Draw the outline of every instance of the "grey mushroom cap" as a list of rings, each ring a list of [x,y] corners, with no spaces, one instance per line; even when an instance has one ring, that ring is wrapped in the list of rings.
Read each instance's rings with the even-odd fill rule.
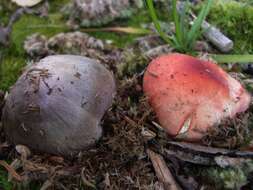
[[[103,65],[91,59],[82,56],[66,55],[47,56],[39,62],[27,68],[12,88],[7,98],[3,112],[3,126],[8,138],[12,143],[25,145],[35,150],[42,152],[64,155],[72,155],[94,144],[102,136],[102,129],[100,125],[101,120],[107,109],[111,106],[116,90],[114,78],[111,72],[106,69]]]

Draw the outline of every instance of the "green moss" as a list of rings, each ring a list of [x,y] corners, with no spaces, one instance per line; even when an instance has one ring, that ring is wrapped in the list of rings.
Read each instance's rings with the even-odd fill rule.
[[[142,56],[140,52],[138,54],[135,50],[134,54],[132,51],[125,51],[124,53],[124,57],[122,61],[122,62],[117,65],[117,69],[119,77],[124,78],[122,77],[127,77],[132,76],[135,74],[142,72],[144,70],[148,63],[148,60],[143,56]]]
[[[1,64],[0,77],[0,89],[4,90],[8,90],[9,87],[14,84],[17,79],[17,78],[20,74],[22,69],[26,62],[24,58],[16,57],[7,57],[9,58],[5,58]]]
[[[13,12],[17,9],[17,6],[13,3],[10,2],[10,0],[1,0],[0,7],[0,15],[1,21],[0,21],[2,25],[7,25],[9,21],[9,18]]]
[[[5,190],[10,190],[14,189],[12,188],[12,184],[13,183],[9,182],[8,181],[7,173],[1,169],[0,170],[0,189]]]
[[[12,35],[12,41],[16,48],[20,54],[24,53],[23,44],[27,36],[28,36],[35,33],[39,33],[45,35],[49,37],[61,32],[67,31],[66,27],[61,19],[61,15],[57,13],[55,14],[50,14],[48,18],[44,18],[36,17],[32,15],[25,15],[14,25]]]
[[[253,53],[253,40],[252,42],[253,36],[253,7],[248,4],[244,3],[237,2],[233,0],[216,0],[210,12],[209,17],[210,22],[217,25],[222,31],[234,41],[235,45],[233,53]]]
[[[217,166],[209,167],[196,167],[188,169],[188,173],[193,176],[197,177],[198,181],[204,184],[209,187],[213,187],[210,189],[225,190],[229,190],[240,189],[240,188],[248,183],[248,176],[252,173],[253,169],[253,162],[251,161],[246,161],[245,163],[239,164],[233,167],[229,167],[223,168]]]
[[[209,170],[208,169],[207,174],[208,178],[215,184],[216,184],[216,189],[238,189],[247,183],[247,177],[242,169],[238,168],[220,169],[222,168],[213,168]]]

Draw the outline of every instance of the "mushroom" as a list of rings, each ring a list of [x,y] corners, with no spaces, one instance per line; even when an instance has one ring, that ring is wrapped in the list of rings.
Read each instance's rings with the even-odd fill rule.
[[[3,112],[3,126],[8,138],[12,143],[25,145],[37,151],[62,155],[67,156],[72,155],[92,145],[101,137],[102,131],[100,124],[101,120],[107,109],[111,106],[113,98],[115,94],[115,82],[112,73],[106,69],[103,65],[91,59],[85,57],[70,55],[57,55],[53,56],[49,56],[41,60],[37,63],[27,68],[11,90],[7,98]]]
[[[31,7],[36,5],[40,3],[42,0],[12,0],[12,2],[13,2],[20,6],[25,7]]]
[[[198,141],[206,134],[207,130],[220,123],[222,120],[235,117],[237,113],[244,112],[249,106],[251,97],[237,80],[233,78],[218,66],[210,61],[205,61],[183,54],[172,53],[172,54],[160,56],[152,61],[149,65],[145,73],[143,81],[143,86],[144,92],[157,115],[159,121],[163,128],[172,136],[180,138],[187,141]]]

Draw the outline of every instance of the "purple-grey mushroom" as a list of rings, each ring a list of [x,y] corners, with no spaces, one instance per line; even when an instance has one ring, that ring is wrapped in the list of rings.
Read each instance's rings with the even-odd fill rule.
[[[23,144],[37,151],[48,153],[70,156],[95,144],[102,134],[102,129],[100,125],[101,120],[107,109],[111,106],[116,89],[113,75],[101,64],[91,59],[82,56],[66,55],[56,55],[54,56],[48,56],[32,66],[28,67],[12,88],[7,98],[3,112],[3,125],[9,141],[15,144]]]

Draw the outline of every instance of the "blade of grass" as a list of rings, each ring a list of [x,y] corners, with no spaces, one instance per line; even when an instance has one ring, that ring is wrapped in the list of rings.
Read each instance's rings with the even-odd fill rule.
[[[153,0],[146,0],[147,5],[149,13],[154,24],[157,31],[162,39],[166,42],[171,45],[173,45],[173,42],[172,42],[170,37],[165,33],[161,30],[161,27],[157,17],[153,3]]]
[[[210,54],[211,58],[212,58],[219,63],[253,63],[253,55],[249,54],[245,55],[240,55],[236,54],[230,55],[224,55],[214,54]]]
[[[179,14],[181,15],[180,18],[180,23],[181,29],[183,36],[183,41],[185,42],[187,38],[187,34],[189,30],[189,25],[187,21],[187,12],[189,11],[190,5],[189,7],[189,3],[187,0],[184,5],[181,13]]]
[[[182,6],[181,10],[177,10],[179,11],[180,19],[180,25],[181,29],[180,29],[182,33],[182,39],[183,41],[181,49],[185,52],[186,52],[190,51],[191,47],[188,47],[187,41],[187,37],[189,30],[190,25],[188,21],[187,14],[190,8],[189,3],[189,1],[188,0],[182,4]]]
[[[183,38],[182,40],[183,31],[180,29],[182,29],[180,25],[179,14],[178,15],[177,4],[177,0],[173,0],[172,5],[173,3],[172,7],[173,13],[173,18],[175,26],[175,31],[176,39],[178,43],[181,47],[183,44]]]
[[[193,44],[201,33],[200,32],[201,26],[203,22],[208,14],[212,4],[213,0],[207,0],[207,2],[202,8],[199,14],[196,19],[195,19],[191,29],[189,33],[188,32],[187,42],[189,46],[192,46]]]

